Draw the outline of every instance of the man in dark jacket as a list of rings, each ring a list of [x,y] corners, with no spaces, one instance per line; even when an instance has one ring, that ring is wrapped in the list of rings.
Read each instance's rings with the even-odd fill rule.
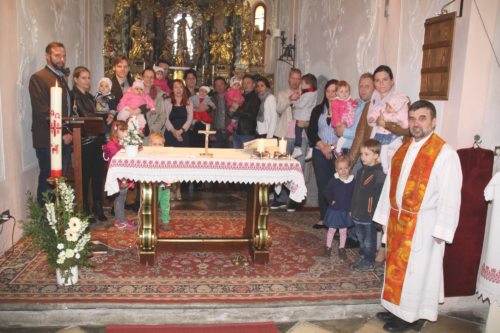
[[[129,73],[129,59],[125,56],[121,55],[116,57],[113,61],[113,68],[114,74],[111,78],[112,84],[112,88],[111,93],[115,96],[115,100],[118,105],[126,89],[130,88],[132,86],[133,80]]]
[[[233,147],[241,149],[244,145],[244,143],[255,139],[256,135],[257,116],[260,106],[260,100],[255,90],[255,80],[253,76],[249,74],[245,74],[243,77],[244,103],[239,107],[237,107],[237,103],[233,104],[230,109],[233,116],[239,119],[237,129],[233,134]]]
[[[51,165],[50,156],[50,137],[49,132],[50,128],[48,119],[50,115],[50,88],[55,86],[56,82],[62,89],[62,116],[70,116],[70,99],[69,90],[65,75],[67,71],[65,67],[66,52],[63,44],[59,42],[52,42],[47,45],[45,52],[46,66],[32,75],[29,82],[29,91],[32,109],[32,134],[33,146],[35,150],[40,170],[38,180],[37,195],[37,199],[40,204],[43,204],[43,193],[47,191],[49,187],[47,180],[50,176]],[[62,138],[64,144],[62,148],[63,154],[63,175],[65,174],[67,162],[70,155],[70,144],[72,141],[72,135],[64,130]]]

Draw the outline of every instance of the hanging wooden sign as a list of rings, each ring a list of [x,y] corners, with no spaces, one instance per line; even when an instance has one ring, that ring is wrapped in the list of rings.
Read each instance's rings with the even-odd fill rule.
[[[425,25],[425,32],[423,48],[423,56],[421,74],[420,98],[430,100],[448,100],[449,86],[450,81],[454,30],[455,25],[456,11],[448,14],[438,16],[426,20]]]

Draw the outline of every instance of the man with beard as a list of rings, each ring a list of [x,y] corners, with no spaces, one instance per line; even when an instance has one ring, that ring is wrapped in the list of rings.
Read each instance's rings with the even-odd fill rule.
[[[381,304],[389,312],[379,312],[376,317],[385,322],[384,329],[388,331],[404,331],[421,324],[421,319],[433,321],[437,320],[438,304],[444,300],[443,277],[442,265],[445,247],[445,242],[451,243],[458,223],[461,198],[462,172],[457,152],[434,132],[436,124],[436,110],[434,104],[421,99],[410,106],[408,116],[411,138],[404,143],[394,155],[373,220],[386,228],[386,247],[387,253],[384,285]]]
[[[43,202],[43,193],[47,191],[49,187],[47,180],[50,176],[51,165],[50,164],[50,136],[49,132],[50,128],[48,119],[50,115],[50,88],[56,85],[56,81],[62,89],[62,116],[69,116],[71,111],[69,90],[65,75],[69,75],[69,70],[65,68],[66,53],[64,45],[59,42],[52,42],[47,45],[45,52],[46,66],[31,76],[29,84],[29,91],[32,108],[32,134],[33,146],[35,150],[40,170],[38,179],[37,196],[37,200],[41,205]],[[63,158],[62,162],[63,166],[63,175],[65,174],[67,163],[69,159],[72,139],[72,135],[64,129],[62,138],[63,144],[62,150]]]

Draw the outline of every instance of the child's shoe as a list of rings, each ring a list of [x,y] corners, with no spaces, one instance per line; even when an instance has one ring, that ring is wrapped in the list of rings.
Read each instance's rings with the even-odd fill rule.
[[[345,261],[347,258],[346,252],[345,248],[339,248],[338,251],[338,255],[340,260]]]
[[[132,230],[136,228],[137,227],[132,221],[128,220],[122,222],[119,220],[115,220],[114,222],[114,226],[119,230]]]
[[[292,158],[297,158],[301,156],[302,156],[303,153],[301,147],[294,147],[294,149],[292,153]]]
[[[306,155],[305,160],[308,161],[312,159],[313,152],[313,148],[309,147],[308,147]]]
[[[327,258],[331,257],[332,252],[332,248],[331,247],[327,247],[325,246],[324,254],[322,255],[325,257],[329,257]]]

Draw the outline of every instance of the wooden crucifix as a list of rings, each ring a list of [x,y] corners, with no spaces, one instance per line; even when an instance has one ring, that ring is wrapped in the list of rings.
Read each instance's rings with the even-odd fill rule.
[[[212,157],[213,157],[213,154],[208,152],[208,150],[209,136],[214,134],[217,132],[212,130],[210,130],[210,124],[206,124],[206,126],[205,130],[201,130],[197,132],[200,134],[204,134],[205,136],[205,149],[204,153],[200,153],[201,156]]]

